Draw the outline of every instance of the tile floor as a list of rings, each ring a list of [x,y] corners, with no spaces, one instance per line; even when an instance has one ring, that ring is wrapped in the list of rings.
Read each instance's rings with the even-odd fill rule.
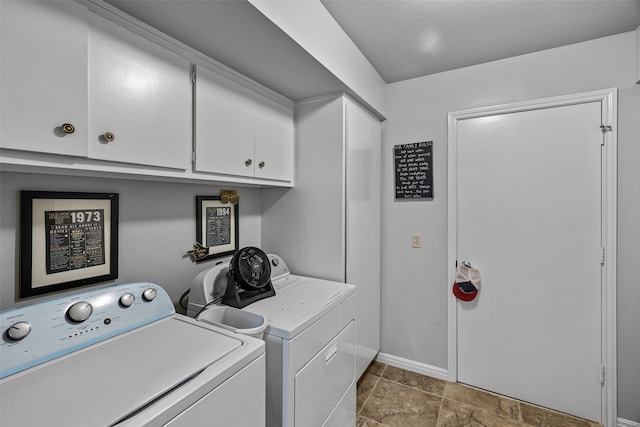
[[[551,411],[505,397],[480,390],[457,383],[453,383],[422,375],[377,362],[373,362],[358,384],[357,393],[357,427],[481,427],[597,427],[602,425],[592,422]]]

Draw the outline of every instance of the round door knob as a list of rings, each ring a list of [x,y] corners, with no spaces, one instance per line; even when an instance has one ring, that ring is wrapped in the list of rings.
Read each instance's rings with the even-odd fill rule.
[[[245,164],[248,168],[252,163],[252,160],[251,159],[247,159],[245,162]]]
[[[66,134],[72,134],[75,132],[75,128],[72,124],[68,123],[65,123],[61,125],[61,131]]]
[[[7,337],[12,340],[17,341],[21,340],[27,336],[31,331],[31,325],[26,322],[22,321],[14,324],[9,327],[6,332]]]
[[[119,300],[119,302],[122,306],[126,308],[132,306],[135,300],[135,296],[131,293],[127,293],[127,294],[121,296]]]
[[[70,321],[74,322],[79,323],[83,322],[89,318],[92,313],[93,307],[87,302],[77,302],[72,305],[67,311],[67,316]]]
[[[111,142],[115,140],[115,135],[111,132],[106,132],[103,136],[103,137],[107,142]]]
[[[144,291],[142,296],[144,300],[149,302],[154,300],[155,299],[157,295],[157,291],[156,290],[152,288],[149,288]]]
[[[265,162],[263,161],[262,160],[259,164],[259,168],[264,168],[265,166]]]

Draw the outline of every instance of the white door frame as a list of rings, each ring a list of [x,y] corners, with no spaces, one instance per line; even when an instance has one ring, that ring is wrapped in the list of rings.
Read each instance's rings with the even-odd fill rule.
[[[617,375],[616,356],[617,352],[616,339],[616,296],[617,280],[616,275],[617,221],[617,88],[603,90],[481,108],[452,112],[448,114],[448,278],[447,289],[449,290],[454,280],[457,249],[457,182],[458,122],[462,120],[494,115],[601,101],[602,109],[603,140],[602,161],[602,241],[605,248],[602,275],[602,357],[604,363],[605,384],[602,390],[602,422],[607,427],[615,427],[617,423]],[[448,290],[448,381],[457,381],[457,300]]]

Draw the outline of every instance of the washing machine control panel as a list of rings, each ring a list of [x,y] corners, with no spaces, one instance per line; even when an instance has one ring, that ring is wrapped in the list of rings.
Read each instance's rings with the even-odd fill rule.
[[[277,255],[273,254],[267,254],[271,265],[271,279],[274,281],[284,277],[290,274],[290,272],[287,265],[281,257]]]
[[[175,313],[174,306],[166,291],[156,284],[142,282],[138,283],[124,284],[65,296],[6,311],[0,313],[0,379],[8,376],[139,327],[169,316]]]

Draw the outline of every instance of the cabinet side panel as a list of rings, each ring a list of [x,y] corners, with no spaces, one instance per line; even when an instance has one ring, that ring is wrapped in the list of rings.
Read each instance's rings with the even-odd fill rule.
[[[344,143],[343,104],[342,97],[297,105],[295,112],[296,149],[295,154],[295,187],[291,189],[263,189],[262,241],[264,250],[282,256],[293,273],[343,282],[345,276],[344,259]]]
[[[380,220],[381,164],[381,134],[379,121],[351,102],[347,102],[346,108],[347,150],[346,198],[347,202],[346,281],[358,286],[356,349],[356,378],[359,378],[380,349]]]

